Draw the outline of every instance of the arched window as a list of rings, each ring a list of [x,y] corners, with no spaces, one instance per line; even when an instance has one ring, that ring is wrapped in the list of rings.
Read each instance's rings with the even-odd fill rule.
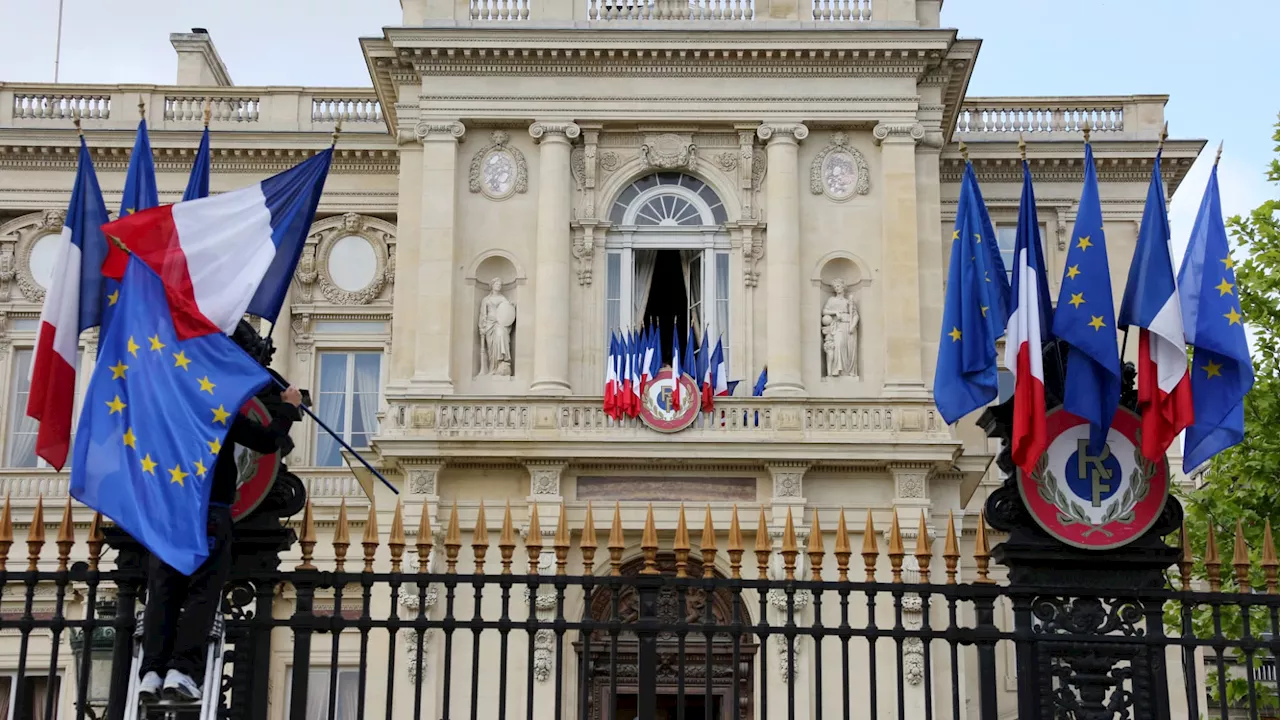
[[[609,215],[612,226],[606,238],[606,329],[609,333],[657,326],[662,340],[664,361],[670,361],[676,336],[683,347],[691,336],[699,352],[705,335],[709,354],[719,341],[728,365],[729,349],[729,237],[723,226],[728,220],[725,206],[715,191],[699,178],[676,172],[659,172],[638,179],[620,193],[611,206]]]

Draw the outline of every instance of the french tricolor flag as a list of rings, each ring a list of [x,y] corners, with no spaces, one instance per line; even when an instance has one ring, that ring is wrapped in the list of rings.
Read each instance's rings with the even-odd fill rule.
[[[604,413],[615,420],[619,418],[618,396],[619,378],[618,367],[618,343],[616,334],[611,331],[610,335],[608,355],[606,361],[606,372],[603,405]]]
[[[1137,392],[1142,424],[1142,453],[1149,461],[1158,462],[1179,433],[1193,423],[1194,415],[1183,323],[1169,244],[1170,233],[1161,172],[1161,157],[1157,154],[1137,243],[1117,322],[1118,327],[1127,330],[1131,325],[1139,328]]]
[[[1047,445],[1046,415],[1042,345],[1050,336],[1053,323],[1035,199],[1029,166],[1023,161],[1024,177],[1014,255],[1010,314],[1006,331],[1005,366],[1014,375],[1015,381],[1011,451],[1015,463],[1027,473],[1032,473]]]
[[[104,281],[100,269],[107,252],[107,242],[100,228],[107,221],[108,215],[88,149],[82,135],[80,142],[77,172],[71,199],[56,255],[52,281],[43,306],[32,370],[27,415],[39,421],[36,453],[53,467],[60,470],[65,464],[69,449],[76,384],[79,335],[83,330],[101,324]]]
[[[132,214],[102,226],[107,236],[118,240],[136,257],[142,260],[163,279],[180,339],[202,335],[202,329],[183,317],[204,317],[229,335],[246,312],[275,322],[299,259],[323,189],[334,151],[330,147],[291,169],[243,189]],[[107,277],[122,278],[128,255],[114,246],[101,272]]]

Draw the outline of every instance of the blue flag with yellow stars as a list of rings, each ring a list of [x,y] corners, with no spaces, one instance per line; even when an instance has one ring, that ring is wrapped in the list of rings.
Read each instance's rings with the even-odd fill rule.
[[[1253,387],[1254,373],[1236,288],[1236,281],[1221,209],[1216,164],[1214,165],[1178,277],[1178,289],[1187,343],[1194,347],[1190,380],[1195,422],[1186,430],[1183,467],[1188,474],[1218,453],[1241,442],[1244,437],[1244,397]]]
[[[1008,272],[1004,265],[997,240],[982,243],[987,252],[989,291],[991,306],[986,316],[997,340],[1004,335],[1007,328],[1012,300],[1012,290]],[[982,223],[981,235],[985,238],[996,238],[996,233],[975,175],[972,180],[972,188],[977,207]],[[966,162],[966,173],[973,174],[972,164]]]
[[[185,574],[192,574],[208,556],[206,521],[215,460],[230,427],[244,403],[270,380],[266,371],[206,319],[210,333],[182,341],[176,339],[173,319],[161,279],[143,263],[132,258],[120,286],[115,318],[100,342],[99,358],[85,396],[75,440],[70,495],[109,518],[166,563]]]
[[[1085,178],[1074,228],[1070,241],[1058,301],[1054,315],[1053,334],[1068,344],[1063,408],[1090,423],[1090,452],[1101,452],[1118,406],[1121,392],[1121,363],[1118,350],[1115,315],[1096,171],[1091,146],[1085,143]]]
[[[943,318],[934,383],[935,402],[946,423],[952,424],[971,412],[998,398],[997,356],[995,342],[1004,329],[993,324],[993,316],[997,310],[994,274],[1004,272],[1002,267],[992,268],[988,247],[995,244],[995,235],[988,233],[983,219],[985,215],[972,166],[966,165],[961,187],[950,257]]]
[[[153,157],[146,122],[144,118],[139,123],[136,134],[134,146],[128,164],[120,209],[118,217],[124,217],[159,205],[158,194]],[[102,326],[104,331],[109,325],[114,315],[119,296],[119,281],[112,278],[103,278],[106,300],[103,306]]]

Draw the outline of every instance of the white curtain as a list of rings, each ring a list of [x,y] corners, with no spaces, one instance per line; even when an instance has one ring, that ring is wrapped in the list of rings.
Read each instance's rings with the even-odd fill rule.
[[[376,414],[379,402],[380,372],[380,354],[361,354],[356,356],[354,374],[354,390],[353,409],[354,413],[351,443],[357,447],[368,447],[369,437],[377,431]]]
[[[644,315],[647,305],[656,266],[657,250],[649,249],[638,249],[633,251],[634,279],[633,287],[634,327],[641,327],[645,319]]]
[[[26,416],[26,408],[30,387],[31,351],[19,351],[15,357],[16,366],[14,370],[13,379],[14,386],[13,403],[10,412],[10,423],[8,457],[8,467],[35,467],[37,463],[35,452],[38,427],[38,422]]]
[[[347,397],[346,380],[348,353],[321,353],[320,358],[320,393],[318,408],[321,421],[336,432],[343,433],[347,431],[343,424]],[[316,464],[323,466],[340,466],[342,462],[338,444],[316,424]]]
[[[680,254],[688,306],[690,310],[689,315],[689,326],[693,329],[695,343],[700,339],[702,331],[701,312],[702,314],[701,301],[702,276],[701,263],[702,251],[695,249],[681,249]]]
[[[353,720],[357,717],[359,681],[359,672],[346,668],[340,668],[337,677],[337,690],[332,720]],[[306,720],[330,720],[329,711],[329,684],[330,672],[329,668],[310,670],[307,689]]]

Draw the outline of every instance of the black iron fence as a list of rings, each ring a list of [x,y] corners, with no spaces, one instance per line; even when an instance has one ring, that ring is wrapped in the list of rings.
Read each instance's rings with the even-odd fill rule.
[[[815,516],[799,537],[790,517],[778,538],[763,524],[748,547],[735,512],[726,538],[706,519],[699,543],[691,543],[682,512],[674,537],[658,539],[651,514],[638,545],[628,541],[617,518],[602,545],[590,517],[571,534],[562,508],[555,533],[542,533],[535,508],[521,540],[506,512],[495,548],[482,514],[465,543],[455,509],[439,548],[425,516],[409,546],[399,508],[388,538],[380,538],[373,516],[352,559],[344,506],[334,532],[331,557],[317,561],[315,526],[308,506],[298,536],[286,527],[244,527],[224,604],[227,635],[219,717],[306,720],[542,718],[707,720],[735,718],[939,718],[1268,718],[1280,715],[1274,658],[1280,649],[1280,609],[1274,551],[1264,547],[1261,587],[1251,587],[1248,554],[1234,553],[1233,577],[1223,578],[1215,544],[1203,559],[1210,573],[1205,591],[1191,589],[1189,550],[1167,587],[1102,589],[1091,585],[1008,586],[991,582],[985,526],[963,557],[953,524],[937,539],[922,525],[907,549],[895,518],[886,536],[876,534],[869,515],[856,552],[842,512],[835,533],[823,533]],[[136,623],[145,584],[141,552],[125,536],[91,527],[86,560],[74,563],[69,509],[58,532],[56,569],[40,570],[45,543],[42,515],[30,525],[25,570],[10,554],[12,526],[7,507],[0,521],[0,682],[1,720],[124,718]],[[303,561],[291,572],[279,569],[278,554],[297,541]],[[166,705],[161,714],[174,719],[193,709]],[[109,570],[101,563],[105,541],[116,551]]]

